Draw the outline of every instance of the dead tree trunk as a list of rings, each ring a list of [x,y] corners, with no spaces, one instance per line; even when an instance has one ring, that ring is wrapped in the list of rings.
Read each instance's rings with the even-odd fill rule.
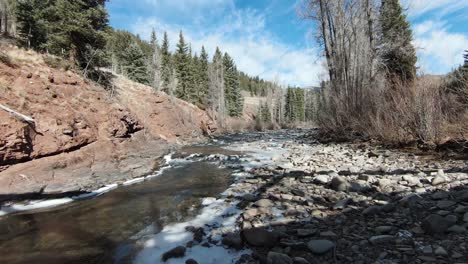
[[[36,123],[34,119],[30,117],[13,110],[1,104],[0,105],[0,109],[1,109],[5,111],[17,119],[30,125],[35,131]]]

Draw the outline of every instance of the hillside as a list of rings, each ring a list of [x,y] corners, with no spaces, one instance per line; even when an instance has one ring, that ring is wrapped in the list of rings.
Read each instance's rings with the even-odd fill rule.
[[[4,51],[0,64],[0,105],[33,119],[35,124],[31,125],[0,109],[0,195],[37,193],[50,194],[65,191],[81,191],[90,190],[108,183],[148,174],[158,166],[158,160],[166,153],[177,146],[189,142],[203,140],[204,136],[216,130],[210,118],[205,112],[190,104],[143,85],[134,83],[120,76],[113,76],[113,91],[108,91],[70,70],[62,69],[58,60],[46,55],[42,55],[5,44],[1,44],[0,50]]]

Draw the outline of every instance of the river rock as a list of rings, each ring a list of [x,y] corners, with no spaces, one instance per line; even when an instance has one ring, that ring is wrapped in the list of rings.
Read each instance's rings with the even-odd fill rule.
[[[293,263],[296,264],[310,264],[310,262],[305,259],[301,257],[294,257],[293,259]]]
[[[392,226],[379,226],[375,228],[375,232],[379,234],[386,234],[391,232],[393,228]]]
[[[444,176],[442,174],[442,176],[438,174],[438,175],[433,178],[431,182],[432,185],[435,186],[439,185],[446,182],[446,180]]]
[[[456,204],[456,202],[447,200],[443,200],[438,202],[437,203],[437,207],[441,209],[445,209],[450,207]]]
[[[164,253],[161,258],[164,262],[168,260],[168,259],[175,258],[180,258],[185,256],[186,248],[183,246],[178,246]]]
[[[374,245],[378,245],[390,243],[395,241],[395,237],[390,235],[378,235],[376,236],[371,236],[373,237],[369,238],[369,242]]]
[[[315,182],[318,183],[323,184],[327,184],[329,181],[329,179],[327,175],[317,175],[314,179]]]
[[[252,229],[247,229],[243,230],[242,235],[243,240],[247,243],[253,246],[266,247],[271,247],[275,246],[278,241],[279,237],[278,233],[274,232],[267,231],[266,229],[262,228],[250,228]]]
[[[271,200],[267,199],[261,199],[256,202],[255,203],[256,206],[261,207],[272,207],[274,204]]]
[[[267,264],[293,264],[293,261],[288,255],[271,251],[270,251],[267,256]]]
[[[250,220],[254,218],[256,216],[260,214],[259,210],[255,208],[250,208],[252,209],[245,210],[243,214],[243,218],[246,220]]]
[[[331,184],[331,188],[336,191],[347,191],[350,187],[350,185],[348,181],[342,177],[336,177],[332,179]]]
[[[464,226],[458,225],[454,225],[450,227],[447,230],[448,232],[453,233],[463,234],[467,232],[467,230]]]
[[[328,240],[312,240],[308,242],[307,246],[312,253],[319,254],[324,254],[328,252],[334,248],[336,246],[335,245],[332,241]]]
[[[233,233],[226,235],[222,240],[222,244],[234,249],[239,250],[243,248],[243,243],[241,237],[239,233]]]
[[[351,198],[347,198],[342,200],[341,200],[336,203],[333,207],[334,210],[341,210],[345,208],[352,200]]]
[[[446,250],[442,247],[441,248],[440,246],[436,248],[434,252],[436,255],[441,256],[447,256],[448,254]]]
[[[453,226],[453,222],[446,218],[436,214],[431,214],[422,221],[421,226],[424,231],[429,234],[437,234],[444,233],[452,224]]]

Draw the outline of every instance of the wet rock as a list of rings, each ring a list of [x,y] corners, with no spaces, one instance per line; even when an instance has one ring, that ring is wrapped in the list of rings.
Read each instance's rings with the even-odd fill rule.
[[[453,223],[448,219],[439,215],[435,214],[431,214],[422,221],[421,226],[424,231],[429,234],[437,234],[444,233]]]
[[[332,241],[328,240],[312,240],[307,243],[307,246],[312,253],[317,254],[324,254],[334,249],[335,245]]]
[[[288,255],[271,251],[270,251],[267,256],[267,264],[293,264],[293,261]]]
[[[164,253],[161,258],[164,262],[168,260],[168,259],[175,258],[180,258],[185,256],[186,248],[183,246],[178,246]]]
[[[371,236],[373,237],[369,238],[369,242],[374,245],[378,245],[391,243],[395,241],[396,238],[394,236],[388,235],[379,235],[375,236]]]
[[[464,222],[468,223],[468,212],[464,214],[463,220]]]
[[[337,177],[333,178],[330,185],[333,190],[338,191],[346,191],[350,189],[350,185],[348,181],[342,177]]]
[[[243,248],[243,243],[241,237],[239,233],[231,233],[233,234],[229,234],[222,239],[222,244],[234,249],[239,250]]]
[[[347,198],[342,200],[341,200],[336,203],[333,207],[334,210],[341,210],[345,208],[352,200],[351,198]]]
[[[246,229],[242,231],[242,239],[247,243],[253,246],[266,247],[271,247],[275,246],[278,241],[279,237],[278,233],[274,232],[267,231],[266,229],[262,228],[253,228],[249,229]]]

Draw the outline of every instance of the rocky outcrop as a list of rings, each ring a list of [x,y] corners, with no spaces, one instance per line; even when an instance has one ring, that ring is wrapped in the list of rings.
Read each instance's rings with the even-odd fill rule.
[[[156,161],[176,143],[180,145],[189,142],[203,140],[205,136],[217,130],[211,119],[205,112],[190,104],[143,85],[134,83],[120,76],[113,76],[113,92],[107,91],[101,87],[73,72],[50,67],[45,63],[42,55],[3,44],[1,48],[14,64],[8,65],[0,62],[0,100],[3,105],[36,121],[33,127],[0,108],[0,195],[15,194],[22,194],[39,191],[44,192],[59,192],[62,186],[64,190],[73,189],[88,190],[116,180],[122,180],[147,174],[154,170]]]

